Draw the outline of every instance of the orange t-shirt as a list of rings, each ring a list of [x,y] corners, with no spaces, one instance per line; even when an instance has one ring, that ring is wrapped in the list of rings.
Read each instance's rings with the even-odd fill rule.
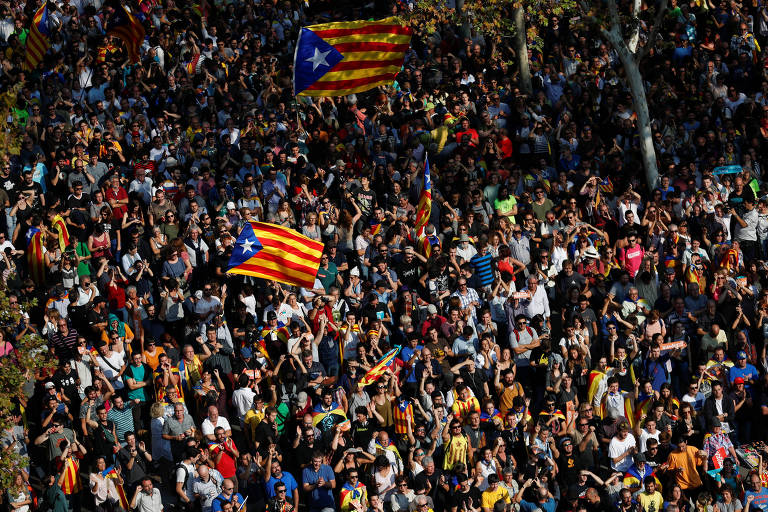
[[[684,490],[701,487],[702,483],[701,479],[696,468],[699,457],[699,449],[689,445],[684,452],[675,451],[669,454],[668,459],[668,471],[673,471],[677,482]],[[681,475],[675,472],[678,468],[682,468]]]

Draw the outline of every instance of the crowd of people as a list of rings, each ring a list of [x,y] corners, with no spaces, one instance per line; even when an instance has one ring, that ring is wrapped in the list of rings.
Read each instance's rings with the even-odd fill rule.
[[[768,474],[763,467],[768,411],[768,190],[762,165],[768,134],[768,6],[764,1],[669,0],[657,34],[648,32],[657,4],[641,1],[639,44],[648,50],[642,66],[659,170],[658,184],[646,185],[636,113],[617,51],[582,17],[555,17],[530,35],[531,94],[519,73],[510,40],[443,22],[431,33],[417,26],[402,69],[391,87],[335,98],[293,97],[291,69],[298,30],[314,23],[409,14],[413,1],[336,2],[285,0],[126,2],[147,30],[139,63],[131,63],[122,40],[104,35],[112,5],[68,0],[48,5],[49,52],[36,70],[23,69],[31,21],[39,4],[2,0],[0,4],[0,85],[13,98],[3,113],[10,133],[21,132],[21,147],[0,156],[0,271],[13,322],[0,330],[0,364],[12,364],[24,336],[41,335],[58,367],[30,369],[1,448],[30,458],[4,490],[3,507],[15,511],[329,512],[744,512],[768,511]],[[251,220],[289,227],[325,245],[312,289],[226,272],[241,227]],[[427,155],[432,183],[429,222],[421,240],[413,228],[422,202]],[[375,380],[368,372],[395,347],[398,355]],[[39,230],[41,255],[31,244]]]

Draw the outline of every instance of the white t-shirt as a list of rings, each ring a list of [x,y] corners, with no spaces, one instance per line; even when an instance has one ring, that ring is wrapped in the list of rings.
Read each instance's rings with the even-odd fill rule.
[[[226,431],[231,429],[230,424],[226,418],[219,416],[216,425],[213,424],[208,417],[202,423],[202,433],[204,436],[213,435],[216,428],[221,427]]]
[[[114,389],[119,390],[124,388],[124,383],[122,379],[117,376],[121,367],[125,364],[125,360],[124,353],[114,351],[108,356],[104,356],[100,354],[96,357],[96,361],[104,375],[109,379]]]
[[[626,472],[633,464],[633,457],[628,453],[624,458],[617,463],[612,460],[624,453],[631,447],[637,446],[634,436],[629,432],[623,442],[616,436],[611,439],[609,446],[609,457],[611,460],[611,468],[622,473]]]
[[[640,452],[645,452],[647,448],[646,446],[647,440],[652,439],[659,440],[660,431],[658,430],[652,434],[648,433],[646,429],[642,429],[640,433]]]
[[[194,482],[196,477],[195,472],[195,466],[181,462],[179,465],[187,469],[186,470],[179,466],[176,470],[176,483],[184,483],[186,479],[186,486],[184,490],[188,498],[193,501],[195,500],[194,491]]]

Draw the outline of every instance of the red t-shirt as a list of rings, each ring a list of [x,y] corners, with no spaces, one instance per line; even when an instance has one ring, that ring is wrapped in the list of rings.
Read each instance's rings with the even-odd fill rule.
[[[235,461],[232,450],[234,447],[232,439],[227,439],[224,444],[224,446],[217,444],[212,446],[210,455],[212,460],[216,460],[218,454],[223,452],[222,456],[218,464],[216,464],[216,468],[224,478],[233,478],[236,474],[236,468]]]

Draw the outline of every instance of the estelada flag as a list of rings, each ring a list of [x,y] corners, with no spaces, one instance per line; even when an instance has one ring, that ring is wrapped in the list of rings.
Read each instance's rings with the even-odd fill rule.
[[[425,228],[431,216],[432,186],[428,157],[426,155],[423,179],[423,186],[420,195],[418,206],[418,210],[415,225],[416,236],[420,239],[425,236]]]
[[[402,25],[393,17],[377,21],[357,21],[329,23],[303,27],[299,34],[294,57],[294,95],[313,96],[341,96],[365,91],[379,86],[391,84],[401,69],[410,44],[412,29]]]
[[[26,41],[26,46],[25,69],[30,70],[35,69],[47,52],[51,45],[50,41],[49,16],[48,2],[46,1],[39,7],[34,16]]]
[[[266,223],[249,221],[244,226],[237,240],[229,262],[227,273],[248,275],[306,288],[313,288],[324,245],[293,230],[277,225]]]
[[[27,245],[26,254],[30,276],[37,285],[43,285],[45,281],[45,268],[43,254],[42,234],[39,228],[33,226],[29,228],[26,234],[26,241]]]
[[[392,349],[379,360],[375,366],[371,368],[361,380],[359,385],[362,387],[367,386],[377,381],[386,370],[386,369],[392,365],[395,358],[399,352],[401,346],[397,346]]]
[[[131,63],[137,63],[140,59],[140,49],[145,37],[145,30],[138,19],[129,12],[122,3],[115,2],[111,2],[111,5],[115,10],[112,16],[108,19],[106,31],[108,35],[115,36],[123,40],[126,45],[128,56]]]
[[[68,229],[64,220],[60,214],[57,214],[53,219],[52,223],[55,230],[57,231],[59,239],[59,245],[61,250],[64,251],[69,244],[69,236]]]

